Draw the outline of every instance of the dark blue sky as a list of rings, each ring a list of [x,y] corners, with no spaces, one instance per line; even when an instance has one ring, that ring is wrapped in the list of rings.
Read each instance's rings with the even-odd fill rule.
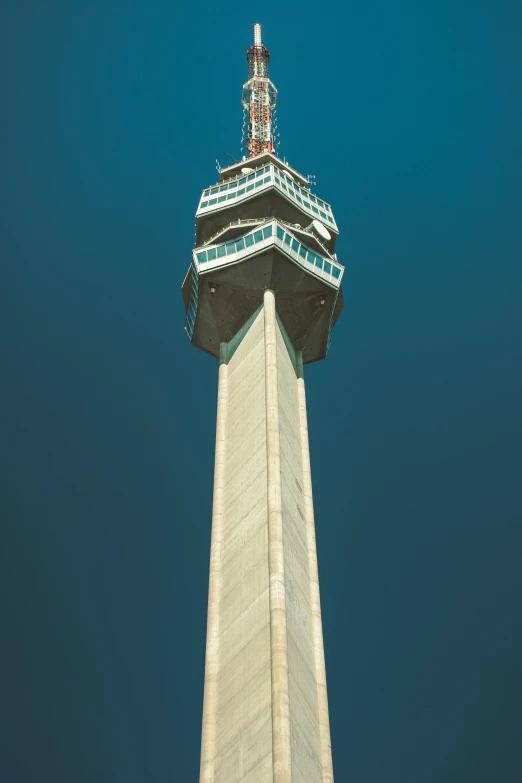
[[[332,204],[341,231],[337,253],[345,265],[345,305],[327,361],[308,367],[307,387],[334,763],[337,783],[518,783],[522,778],[521,502],[522,192],[522,7],[515,0],[335,3],[189,3],[180,8],[171,0],[15,0],[3,9],[8,92],[4,101],[3,320],[7,343],[3,382],[6,457],[3,527],[3,718],[0,778],[7,783],[191,783],[198,775],[218,364],[191,347],[184,333],[180,285],[189,263],[199,191],[216,180],[215,159],[239,154],[242,117],[239,100],[254,21],[262,22],[280,102],[281,153],[300,171],[317,175],[317,192]]]

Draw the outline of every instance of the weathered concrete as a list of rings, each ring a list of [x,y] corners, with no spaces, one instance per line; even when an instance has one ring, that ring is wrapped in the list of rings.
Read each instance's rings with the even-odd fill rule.
[[[200,783],[329,783],[333,782],[319,597],[302,359],[294,350],[276,313],[274,293],[266,290],[262,307],[228,345],[222,344],[220,358],[215,477]]]

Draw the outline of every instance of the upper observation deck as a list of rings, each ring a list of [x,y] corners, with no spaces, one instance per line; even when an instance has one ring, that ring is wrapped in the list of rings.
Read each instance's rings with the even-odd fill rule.
[[[242,162],[221,171],[221,182],[203,191],[196,214],[196,246],[204,245],[219,230],[233,221],[272,216],[293,224],[305,225],[314,220],[320,221],[328,230],[330,237],[323,241],[327,249],[332,252],[339,232],[331,207],[326,201],[311,193],[307,186],[307,180],[270,153],[265,153],[254,158]]]

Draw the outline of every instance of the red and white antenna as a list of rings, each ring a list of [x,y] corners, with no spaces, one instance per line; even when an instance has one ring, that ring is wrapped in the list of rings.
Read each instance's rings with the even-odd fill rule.
[[[248,82],[243,86],[242,103],[246,113],[247,129],[246,144],[249,158],[264,152],[275,152],[275,141],[273,129],[272,115],[275,109],[277,97],[277,90],[268,77],[268,66],[270,54],[267,48],[262,44],[261,35],[261,24],[254,24],[254,44],[247,50],[248,74]]]

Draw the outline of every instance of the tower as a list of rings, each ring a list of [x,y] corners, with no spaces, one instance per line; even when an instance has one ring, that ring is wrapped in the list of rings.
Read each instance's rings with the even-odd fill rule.
[[[273,121],[277,92],[268,75],[269,52],[261,41],[261,25],[254,25],[254,44],[247,51],[248,79],[242,90],[248,157],[221,170],[219,182],[203,191],[196,215],[196,246],[182,289],[186,311],[185,328],[192,344],[219,359],[217,419],[201,757],[200,783],[333,783],[333,777],[319,591],[303,365],[326,357],[334,324],[342,308],[342,268],[334,252],[338,231],[330,205],[312,193],[308,180],[275,154]]]

